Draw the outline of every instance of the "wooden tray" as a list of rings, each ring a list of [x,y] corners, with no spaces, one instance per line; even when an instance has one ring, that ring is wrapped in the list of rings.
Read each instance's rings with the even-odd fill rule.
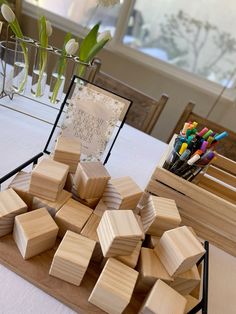
[[[99,275],[101,270],[99,264],[94,264],[90,263],[89,267],[80,287],[75,286],[64,281],[51,276],[49,276],[49,270],[56,248],[43,253],[26,261],[22,257],[11,235],[7,235],[7,236],[0,238],[0,263],[47,293],[60,301],[79,313],[106,313],[87,301]],[[124,313],[131,314],[137,313],[142,301],[142,297],[134,294],[130,303]]]

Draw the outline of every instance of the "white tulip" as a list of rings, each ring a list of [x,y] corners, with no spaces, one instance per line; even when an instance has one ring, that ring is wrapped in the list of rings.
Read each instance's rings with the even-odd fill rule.
[[[97,42],[100,42],[102,40],[111,40],[112,38],[110,31],[105,31],[101,33],[97,36]]]
[[[48,37],[50,37],[52,34],[52,26],[50,22],[48,21],[46,21],[46,32]]]
[[[116,5],[120,3],[120,0],[97,0],[98,5],[100,5],[106,7],[112,6]]]
[[[5,20],[9,23],[10,23],[14,22],[15,18],[15,15],[11,8],[7,5],[6,4],[2,4],[1,8],[1,12]]]
[[[66,53],[71,55],[75,55],[75,54],[77,51],[79,47],[79,43],[74,40],[76,39],[71,39],[66,43],[65,47]]]

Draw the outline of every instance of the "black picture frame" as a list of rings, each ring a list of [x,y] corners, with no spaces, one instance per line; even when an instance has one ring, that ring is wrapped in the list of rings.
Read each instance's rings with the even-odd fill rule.
[[[68,104],[68,100],[69,100],[73,93],[73,90],[76,83],[76,80],[79,80],[85,82],[85,84],[89,84],[94,86],[98,89],[105,92],[125,100],[126,102],[130,102],[127,109],[120,124],[112,142],[110,144],[107,154],[103,159],[104,159],[103,164],[106,164],[111,154],[112,148],[113,148],[121,130],[126,120],[126,118],[130,109],[132,105],[132,100],[131,100],[108,89],[102,87],[81,77],[74,75],[69,87],[69,88],[63,101],[61,105],[60,109],[56,118],[50,134],[44,149],[43,152],[47,154],[50,154],[49,146],[53,138],[53,136],[55,132],[58,127],[58,124],[66,105]]]

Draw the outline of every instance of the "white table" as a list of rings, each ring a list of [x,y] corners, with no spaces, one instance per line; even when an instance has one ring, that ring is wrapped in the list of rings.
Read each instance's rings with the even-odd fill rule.
[[[112,177],[131,176],[143,190],[164,151],[167,146],[166,144],[139,131],[125,124],[118,138],[106,167],[110,173]],[[23,162],[40,152],[44,146],[50,130],[51,126],[42,122],[23,115],[0,106],[0,177],[4,175],[11,170]],[[0,314],[25,314],[32,313],[36,314],[47,313],[75,313],[64,305],[4,267],[0,264]],[[19,98],[19,103],[23,102],[23,98]],[[4,99],[5,104],[8,99]]]

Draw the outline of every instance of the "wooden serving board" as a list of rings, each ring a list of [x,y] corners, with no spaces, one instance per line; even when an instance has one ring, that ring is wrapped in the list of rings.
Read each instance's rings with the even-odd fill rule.
[[[0,263],[47,293],[65,304],[78,313],[106,313],[88,302],[89,296],[101,271],[99,264],[94,264],[90,263],[87,273],[86,273],[81,285],[78,287],[56,278],[49,275],[49,271],[53,256],[56,250],[56,247],[30,259],[25,261],[22,257],[11,235],[7,235],[7,236],[0,238]],[[137,313],[143,298],[134,294],[130,303],[124,313],[131,314]]]

